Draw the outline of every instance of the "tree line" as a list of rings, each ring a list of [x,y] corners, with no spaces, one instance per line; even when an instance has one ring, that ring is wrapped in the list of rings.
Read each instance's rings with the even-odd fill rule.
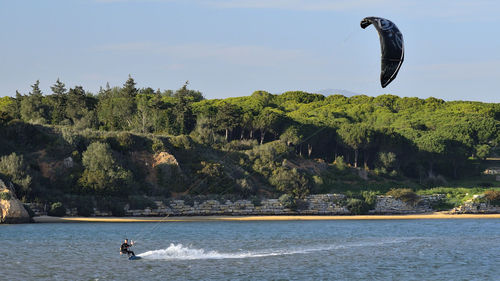
[[[471,161],[485,159],[499,144],[500,104],[463,101],[446,101],[432,97],[425,99],[387,95],[373,97],[362,95],[347,97],[340,95],[326,96],[298,91],[291,91],[276,95],[263,91],[256,91],[250,96],[221,99],[205,99],[201,92],[189,89],[187,81],[179,90],[155,90],[150,87],[137,89],[135,80],[130,76],[120,88],[107,85],[94,94],[79,86],[67,89],[66,85],[58,79],[51,88],[51,93],[42,93],[38,80],[33,84],[30,93],[0,98],[0,123],[4,128],[21,126],[19,122],[61,129],[67,128],[76,131],[109,132],[152,136],[150,147],[156,145],[159,152],[164,145],[153,136],[169,136],[171,142],[179,144],[180,157],[192,148],[189,143],[193,142],[196,146],[222,153],[245,152],[247,157],[239,167],[256,173],[268,184],[283,192],[299,197],[311,191],[313,185],[328,187],[328,177],[282,163],[288,159],[314,159],[328,163],[335,163],[340,170],[345,166],[393,178],[404,177],[420,182],[477,175],[479,171],[471,167]],[[120,156],[115,155],[121,146],[105,140],[75,145],[80,163],[84,167],[73,182],[82,187],[112,186],[117,187],[131,185],[141,172],[132,166],[121,163]],[[239,192],[244,193],[245,186],[251,185],[249,178],[234,176],[223,177],[229,173],[223,163],[203,159],[191,160],[189,156],[185,161],[192,161],[192,173],[226,181],[238,181]],[[6,157],[15,151],[14,144],[11,148],[4,146],[0,153]],[[22,175],[18,182],[28,187],[33,178]],[[174,179],[160,179],[172,186]],[[204,193],[215,193],[223,191],[215,189]],[[42,138],[41,143],[54,141]],[[23,139],[22,134],[12,138]],[[100,165],[111,166],[104,170]],[[186,181],[178,185],[190,185]],[[10,159],[13,163],[20,160]]]

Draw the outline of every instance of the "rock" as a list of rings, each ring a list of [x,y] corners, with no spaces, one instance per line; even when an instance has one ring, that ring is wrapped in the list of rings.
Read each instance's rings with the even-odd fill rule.
[[[21,202],[16,198],[15,193],[6,186],[2,180],[0,180],[0,223],[30,223],[30,217],[28,213]]]

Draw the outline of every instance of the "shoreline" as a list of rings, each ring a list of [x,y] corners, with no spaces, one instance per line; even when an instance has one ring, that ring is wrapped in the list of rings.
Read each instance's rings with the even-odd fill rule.
[[[452,214],[436,212],[434,213],[398,215],[308,215],[279,215],[257,216],[195,216],[189,217],[185,216],[175,217],[60,217],[42,216],[34,217],[33,220],[36,223],[79,223],[89,222],[112,223],[152,222],[183,222],[238,221],[305,221],[328,220],[403,220],[426,219],[500,219],[500,214]]]

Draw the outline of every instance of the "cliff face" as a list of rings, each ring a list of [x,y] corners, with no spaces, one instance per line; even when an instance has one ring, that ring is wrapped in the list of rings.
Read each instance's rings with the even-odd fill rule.
[[[0,182],[0,223],[30,223],[30,218],[28,213],[21,202],[17,199],[15,195],[5,184],[1,179]]]

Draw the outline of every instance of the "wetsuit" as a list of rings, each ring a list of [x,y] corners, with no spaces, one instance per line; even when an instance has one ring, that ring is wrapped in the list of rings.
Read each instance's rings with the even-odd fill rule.
[[[125,254],[135,256],[134,252],[129,250],[129,247],[132,246],[126,243],[123,243],[121,246],[120,252]]]

